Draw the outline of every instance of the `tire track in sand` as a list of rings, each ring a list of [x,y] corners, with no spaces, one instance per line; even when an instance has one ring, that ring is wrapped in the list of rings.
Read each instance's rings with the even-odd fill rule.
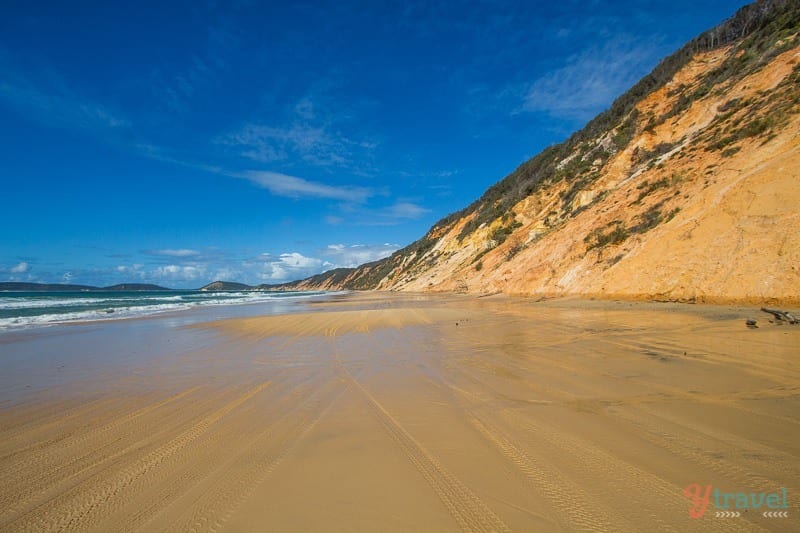
[[[123,427],[143,416],[157,410],[194,392],[201,387],[193,387],[178,393],[117,418],[110,422],[98,427],[82,432],[77,431],[65,437],[52,441],[43,441],[18,451],[15,455],[22,455],[23,457],[15,458],[11,467],[4,469],[0,484],[8,483],[9,478],[23,471],[29,476],[38,471],[50,477],[53,472],[53,463],[58,463],[58,469],[70,465],[55,455],[64,452],[79,445],[83,445],[91,452],[96,450],[95,446],[85,446],[89,440],[100,437],[118,428]]]
[[[654,474],[639,468],[609,453],[578,438],[504,409],[499,413],[507,418],[514,427],[526,426],[534,436],[542,439],[556,451],[564,452],[584,470],[592,473],[594,478],[606,480],[610,487],[622,487],[627,491],[642,495],[652,495],[659,510],[672,517],[688,516],[688,504],[682,495],[682,489]],[[551,503],[570,518],[568,529],[603,531],[636,529],[619,514],[603,511],[600,504],[592,505],[592,513],[576,512],[593,500],[580,486],[543,462],[534,460],[518,448],[495,427],[463,402],[459,401],[474,425],[488,440],[495,443],[504,454],[515,463],[536,486],[540,487]],[[659,531],[674,531],[689,530],[676,528],[673,521],[667,522],[652,512],[648,512],[647,520]],[[455,396],[468,397],[479,403],[484,402],[481,398],[442,379],[442,385],[450,389]],[[725,523],[714,524],[717,531],[742,531],[741,524]],[[748,531],[764,531],[758,525],[747,523]],[[707,530],[707,524],[697,523],[697,531]],[[474,377],[465,374],[465,378],[478,382]],[[635,508],[625,512],[642,512]]]
[[[239,455],[251,440],[251,435],[258,432],[254,427],[251,433],[252,421],[264,416],[265,402],[269,405],[268,410],[278,410],[297,403],[296,388],[302,386],[302,382],[292,387],[283,387],[283,381],[275,374],[269,397],[250,402],[242,406],[193,443],[191,448],[171,458],[159,467],[140,477],[126,488],[126,498],[117,498],[104,505],[101,516],[97,516],[90,527],[97,531],[116,531],[120,532],[142,530],[144,524],[152,521],[165,507],[177,505],[184,510],[192,507],[182,499],[185,493],[195,490],[198,485],[216,481],[212,479],[220,466],[208,467],[226,463],[224,457]],[[147,530],[157,529],[152,525]],[[184,502],[182,508],[177,501]],[[242,421],[247,427],[242,428]]]
[[[398,445],[432,488],[463,531],[478,531],[509,532],[510,528],[466,486],[454,475],[445,469],[438,460],[407,432],[399,423],[352,375],[336,354],[337,361],[344,374],[356,390],[360,391],[366,402],[384,429]]]
[[[101,479],[97,486],[89,488],[79,486],[74,491],[59,498],[60,503],[67,503],[62,507],[55,506],[44,509],[32,516],[25,516],[9,527],[14,530],[59,530],[85,528],[86,519],[107,502],[117,496],[127,487],[139,478],[155,468],[205,433],[223,417],[269,386],[269,380],[251,388],[237,398],[211,413],[188,429],[165,444],[125,468],[110,479]]]
[[[543,495],[549,504],[557,512],[550,517],[567,530],[595,531],[622,531],[634,529],[621,515],[608,512],[599,505],[589,505],[591,498],[583,489],[560,472],[555,467],[533,457],[524,451],[495,426],[479,415],[466,402],[466,396],[476,396],[452,384],[440,377],[437,381],[420,372],[423,378],[436,387],[449,392],[455,403],[463,412],[472,426],[509,461],[513,464],[537,493]]]
[[[747,452],[766,455],[772,459],[782,459],[780,465],[796,465],[796,458],[763,445],[742,439],[737,436],[721,433],[700,425],[678,420],[653,410],[640,408],[638,412],[631,410],[626,413],[616,409],[608,415],[631,425],[639,430],[638,435],[649,442],[685,460],[702,466],[723,476],[750,490],[773,491],[782,483],[767,476],[764,472],[763,466],[745,457],[737,457],[735,461],[726,460],[715,455],[709,446],[709,440],[724,445],[728,450],[735,449],[742,450],[744,445],[748,445]],[[794,472],[790,472],[789,477],[793,477]],[[660,420],[660,425],[653,421]],[[669,426],[675,428],[670,431]]]
[[[333,381],[329,385],[329,390],[322,393],[323,387],[308,397],[294,410],[288,412],[267,428],[250,443],[244,452],[226,462],[220,469],[226,471],[225,478],[218,481],[213,489],[202,496],[199,501],[193,503],[194,512],[187,518],[175,520],[167,530],[174,531],[216,531],[223,526],[252,494],[296,448],[346,391],[350,384]],[[283,434],[271,443],[269,439],[283,430]]]
[[[80,457],[68,457],[48,472],[42,473],[22,471],[22,476],[12,481],[13,485],[7,491],[0,493],[0,529],[24,516],[33,516],[47,506],[53,507],[68,494],[78,494],[99,479],[116,476],[116,471],[135,461],[177,433],[193,426],[197,417],[190,413],[189,417],[179,406],[156,421],[150,420],[143,426],[141,421],[127,433],[114,434],[99,442],[90,441],[78,450]],[[195,412],[213,411],[220,399],[209,397],[193,401]]]
[[[624,490],[642,496],[646,495],[651,498],[650,504],[662,514],[671,517],[687,517],[688,502],[682,495],[682,488],[650,472],[637,467],[588,442],[547,427],[544,425],[519,416],[513,416],[511,420],[525,426],[533,433],[541,437],[554,448],[565,452],[588,473],[592,472],[592,477],[605,480],[609,487],[618,490]],[[653,512],[648,512],[647,520],[661,531],[676,530],[689,531],[694,529],[688,527],[676,528],[674,519],[666,522]],[[715,524],[715,531],[741,531],[741,524],[725,523]],[[749,523],[746,528],[750,531],[764,531],[758,526]],[[697,526],[696,531],[704,531],[708,528],[707,524],[691,523]],[[625,512],[642,512],[641,508],[634,507]]]
[[[242,475],[250,475],[255,461],[252,457],[270,452],[275,439],[282,434],[280,423],[300,410],[318,391],[314,384],[320,379],[315,375],[307,375],[292,385],[274,375],[269,396],[238,410],[231,427],[219,426],[194,447],[190,458],[187,453],[170,462],[172,470],[156,479],[141,478],[135,486],[137,490],[135,501],[127,502],[119,512],[107,517],[98,527],[101,531],[112,529],[118,531],[175,529],[188,530],[192,524],[186,517],[199,512],[199,507],[210,501],[214,501],[217,495]],[[184,525],[179,528],[170,525],[179,522]],[[262,425],[260,420],[270,420]]]
[[[137,455],[143,455],[183,428],[191,426],[196,420],[185,416],[183,404],[174,404],[199,390],[201,386],[194,386],[162,398],[116,417],[115,413],[105,414],[100,424],[79,424],[77,429],[70,429],[67,434],[32,457],[26,457],[6,470],[12,479],[5,475],[0,486],[9,490],[0,493],[0,530],[26,516],[34,516],[45,508],[55,506],[68,493],[77,494],[104,476],[114,476],[117,470],[136,460]],[[200,412],[214,403],[210,398],[196,399],[189,400]],[[118,411],[131,405],[129,401],[113,407]]]
[[[16,423],[14,419],[0,418],[0,460],[11,457],[28,448],[40,444],[54,443],[64,438],[68,438],[74,430],[69,430],[72,419],[77,418],[87,418],[93,413],[98,411],[103,412],[109,410],[111,406],[121,402],[116,398],[101,397],[93,400],[89,400],[63,409],[57,404],[48,403],[34,409],[22,408],[14,418],[25,420],[21,423]],[[65,428],[61,434],[52,436],[52,430],[59,427]]]
[[[585,492],[552,467],[546,468],[543,463],[532,458],[519,448],[495,427],[490,426],[472,414],[467,413],[471,424],[485,439],[491,443],[509,460],[519,469],[529,483],[540,493],[544,495],[547,500],[557,511],[555,520],[570,530],[593,531],[623,531],[628,529],[619,525],[625,522],[619,517],[613,519],[598,506],[588,507],[587,502],[591,501]]]
[[[243,452],[225,462],[217,469],[226,471],[225,480],[216,480],[215,486],[188,504],[193,510],[189,516],[184,515],[170,523],[166,531],[215,531],[224,525],[259,485],[263,483],[325,416],[339,399],[351,386],[339,359],[335,359],[333,369],[336,376],[325,385],[334,389],[330,394],[323,393],[325,386],[317,388],[294,409],[290,410],[256,436]],[[299,341],[297,335],[283,341],[282,348]],[[271,444],[268,440],[282,430],[284,434]],[[326,336],[335,335],[335,331],[327,330]],[[152,520],[144,526],[154,525]],[[316,378],[308,377],[309,382]]]

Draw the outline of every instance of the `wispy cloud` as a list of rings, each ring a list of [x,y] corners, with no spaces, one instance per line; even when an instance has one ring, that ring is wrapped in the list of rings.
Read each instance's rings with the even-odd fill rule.
[[[237,148],[241,155],[253,160],[261,162],[269,162],[284,161],[297,154],[304,161],[319,164],[340,164],[344,162],[345,158],[340,144],[329,136],[322,128],[298,124],[294,124],[285,128],[271,127],[259,124],[246,124],[241,129],[220,138],[219,143]]]
[[[127,119],[103,104],[98,103],[72,89],[61,79],[52,73],[43,80],[36,81],[0,64],[0,102],[26,117],[49,126],[65,127],[92,132],[106,132],[113,129],[123,129],[129,126]]]
[[[254,170],[236,171],[217,166],[179,159],[171,156],[164,150],[156,146],[145,144],[140,144],[135,147],[142,155],[157,160],[206,172],[235,178],[244,179],[268,191],[273,195],[295,199],[310,198],[317,198],[334,200],[356,204],[361,204],[378,193],[371,188],[351,185],[333,185],[318,181],[309,180],[305,178],[266,170]]]
[[[231,174],[248,180],[259,186],[268,190],[274,195],[292,198],[302,198],[307,197],[339,200],[347,202],[361,203],[374,194],[371,190],[363,187],[345,186],[335,186],[307,180],[299,177],[268,171],[257,171],[253,170],[240,173]]]
[[[185,67],[177,73],[166,69],[154,68],[149,75],[149,83],[155,106],[170,113],[184,113],[190,110],[192,98],[212,81],[225,64],[223,61],[215,62],[200,57],[195,54],[185,59]]]
[[[375,144],[365,141],[354,141],[332,132],[330,118],[320,121],[318,111],[310,96],[299,100],[292,109],[293,123],[282,128],[251,124],[216,141],[221,143],[235,146],[251,159],[263,162],[272,162],[296,158],[320,166],[346,166],[353,162],[354,150],[370,151]],[[103,105],[82,98],[57,75],[51,75],[49,83],[35,83],[0,64],[0,102],[47,125],[87,131],[105,137],[109,130],[130,131],[130,122]],[[246,179],[278,196],[293,198],[318,198],[360,204],[376,194],[371,188],[349,185],[336,185],[266,170],[235,171],[231,169],[173,156],[168,148],[141,141],[127,144],[130,149],[147,158],[227,176]],[[164,257],[190,258],[198,256],[199,252],[192,250],[147,250],[145,254]],[[192,63],[193,79],[211,68],[195,56]]]
[[[201,255],[199,251],[191,249],[160,249],[156,250],[145,250],[144,253],[152,256],[169,257],[186,258],[197,257]]]
[[[152,69],[148,78],[148,87],[155,101],[155,107],[167,112],[181,114],[191,111],[193,99],[226,74],[231,58],[241,47],[240,29],[231,16],[238,8],[236,3],[229,2],[219,5],[210,2],[204,6],[197,5],[197,9],[207,9],[209,18],[215,22],[206,28],[206,39],[197,41],[197,46],[193,46],[190,53],[183,57],[180,69],[172,65],[160,65]]]
[[[398,202],[389,206],[381,212],[385,216],[394,219],[418,219],[430,211],[431,210],[410,202]]]
[[[317,198],[328,199],[360,204],[376,194],[372,188],[349,185],[334,185],[277,172],[265,170],[252,170],[238,171],[197,162],[184,160],[170,156],[164,149],[148,144],[140,144],[135,147],[144,156],[161,161],[210,173],[247,180],[277,196],[296,199],[305,198]]]
[[[542,111],[556,117],[575,119],[586,119],[608,107],[614,99],[652,68],[658,58],[657,47],[653,42],[646,43],[627,37],[619,37],[606,43],[602,46],[595,46],[568,57],[565,65],[546,74],[533,82],[526,92],[522,107],[523,111]]]
[[[362,264],[378,260],[389,256],[401,247],[396,244],[385,243],[381,245],[373,245],[355,244],[351,245],[337,244],[328,245],[327,248],[320,254],[328,259],[336,267],[355,267]]]
[[[431,210],[411,201],[402,201],[402,200],[383,207],[373,208],[351,205],[346,205],[340,206],[342,214],[346,216],[349,222],[360,225],[373,226],[388,226],[395,225],[412,220],[416,220],[431,212]],[[327,222],[332,224],[339,223],[338,219],[335,218]]]
[[[347,135],[345,126],[352,120],[346,114],[320,110],[319,101],[328,101],[326,96],[304,96],[286,110],[286,119],[268,123],[257,121],[247,123],[235,130],[219,136],[216,140],[217,144],[229,147],[237,154],[246,158],[263,163],[283,162],[292,165],[300,163],[325,168],[342,168],[362,174],[366,172],[371,153],[377,145],[376,141]],[[322,107],[331,108],[332,103]]]

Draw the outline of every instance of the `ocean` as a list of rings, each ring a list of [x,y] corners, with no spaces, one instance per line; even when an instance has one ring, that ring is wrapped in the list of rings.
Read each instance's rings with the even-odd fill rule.
[[[212,306],[269,303],[318,296],[327,293],[319,292],[257,292],[253,291],[231,292],[207,292],[196,290],[175,290],[171,291],[109,291],[73,292],[0,292],[0,331],[14,330],[71,323],[127,319]]]

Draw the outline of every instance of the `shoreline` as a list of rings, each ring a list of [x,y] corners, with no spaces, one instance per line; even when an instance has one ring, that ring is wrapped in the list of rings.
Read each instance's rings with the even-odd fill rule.
[[[98,313],[97,318],[77,318],[60,320],[54,320],[47,322],[33,322],[20,325],[6,326],[0,326],[0,344],[4,337],[16,334],[22,335],[29,333],[34,335],[38,332],[54,328],[87,326],[88,325],[130,321],[184,318],[191,320],[193,316],[197,316],[199,320],[203,320],[203,314],[207,315],[218,310],[237,310],[254,309],[258,306],[264,312],[270,311],[270,307],[280,307],[307,300],[315,297],[326,298],[333,297],[341,291],[331,291],[327,294],[322,291],[308,291],[309,295],[299,292],[295,295],[251,301],[225,302],[201,302],[196,304],[189,302],[174,304],[175,308],[153,309],[148,309],[149,306],[133,306],[134,313],[129,315],[129,309],[121,312],[89,309],[75,312],[92,313]],[[37,314],[18,318],[38,318]],[[230,291],[236,295],[243,291]],[[77,301],[77,306],[82,303]],[[4,319],[9,320],[14,317]],[[56,314],[51,316],[60,316]]]

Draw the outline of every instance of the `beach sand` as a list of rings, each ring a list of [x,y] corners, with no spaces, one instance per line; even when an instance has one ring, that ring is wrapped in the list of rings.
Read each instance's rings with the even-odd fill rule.
[[[204,342],[134,365],[83,372],[78,379],[21,402],[0,404],[0,530],[186,531],[191,530],[279,531],[797,531],[800,524],[800,326],[771,324],[756,308],[576,300],[537,301],[502,297],[432,296],[369,293],[319,302],[296,314],[215,321],[181,331]],[[730,493],[787,493],[788,518],[766,518],[760,509],[740,509],[740,517],[716,517],[713,496],[703,517],[692,519],[684,488],[694,484]],[[748,330],[744,319],[753,316],[761,327]]]

